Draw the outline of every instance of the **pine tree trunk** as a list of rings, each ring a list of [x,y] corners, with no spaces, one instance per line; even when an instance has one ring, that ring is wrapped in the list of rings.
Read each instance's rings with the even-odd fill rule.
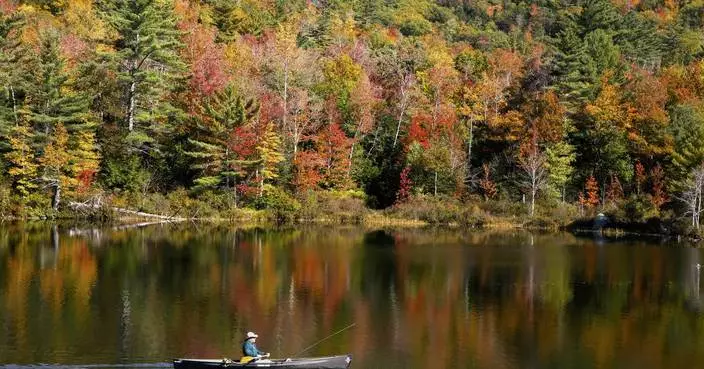
[[[132,132],[134,128],[135,103],[136,81],[133,79],[130,86],[129,95],[128,121],[128,132]]]
[[[14,89],[12,85],[11,84],[10,89],[12,102],[13,108],[13,114],[15,121],[16,125],[18,122],[18,118],[16,104],[16,98]]]

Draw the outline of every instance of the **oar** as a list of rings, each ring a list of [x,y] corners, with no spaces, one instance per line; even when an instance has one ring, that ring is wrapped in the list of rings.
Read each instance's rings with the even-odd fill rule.
[[[346,327],[340,330],[339,330],[332,334],[318,341],[293,355],[293,357],[296,357],[323,342],[342,332],[355,326],[356,324],[357,323],[352,323]]]

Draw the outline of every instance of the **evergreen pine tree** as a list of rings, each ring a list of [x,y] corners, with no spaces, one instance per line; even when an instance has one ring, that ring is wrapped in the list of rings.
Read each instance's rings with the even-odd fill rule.
[[[641,15],[635,12],[631,12],[624,16],[620,24],[620,29],[614,36],[614,43],[619,46],[622,53],[628,60],[637,65],[653,70],[659,68],[663,54],[664,38],[659,33],[654,21],[646,19]]]
[[[582,6],[582,11],[578,19],[583,32],[582,37],[591,32],[597,30],[614,31],[619,28],[622,18],[618,11],[610,0],[584,0]]]
[[[563,101],[565,101],[569,112],[574,113],[581,104],[587,100],[593,86],[592,73],[589,67],[590,58],[587,54],[585,45],[580,37],[580,26],[570,17],[565,17],[561,23],[561,30],[554,39],[555,56],[552,65],[552,70],[557,80],[557,88]]]
[[[0,14],[0,82],[2,89],[0,96],[0,151],[7,152],[10,148],[9,143],[5,140],[10,136],[12,129],[18,122],[18,113],[22,106],[25,94],[26,78],[30,74],[26,72],[26,50],[21,44],[19,37],[19,32],[24,20],[18,12],[10,15]]]
[[[197,123],[199,131],[195,138],[189,140],[194,150],[185,153],[196,161],[191,167],[199,171],[199,176],[195,181],[197,187],[201,188],[214,187],[222,187],[229,188],[235,186],[238,178],[244,176],[246,167],[253,165],[256,161],[243,156],[243,150],[247,152],[247,141],[251,139],[250,147],[253,146],[254,137],[247,132],[240,129],[254,117],[259,111],[259,106],[252,100],[245,101],[235,90],[231,85],[224,90],[217,94],[204,104],[203,108],[205,119]]]
[[[234,40],[239,36],[238,31],[239,18],[237,10],[238,8],[236,2],[228,0],[216,0],[212,2],[213,23],[219,31],[217,35],[217,41],[222,42],[230,42]]]
[[[704,161],[704,114],[701,110],[689,105],[679,105],[672,108],[670,113],[671,123],[670,129],[674,138],[674,150],[672,154],[672,171],[675,178],[670,178],[678,185],[682,185],[688,178],[690,172]]]
[[[88,123],[90,119],[89,109],[90,99],[86,96],[73,91],[69,83],[69,77],[65,70],[66,63],[59,50],[59,36],[54,32],[48,31],[42,38],[37,63],[37,69],[36,77],[28,91],[30,99],[29,103],[25,110],[37,136],[35,140],[42,149],[47,143],[48,138],[58,124],[62,124],[72,132],[90,127]]]
[[[171,105],[166,96],[175,89],[185,67],[179,57],[178,50],[182,45],[179,38],[180,34],[176,27],[175,15],[169,7],[170,2],[155,0],[109,0],[101,3],[103,17],[117,34],[114,44],[116,52],[106,55],[114,64],[117,76],[123,90],[123,96],[126,127],[129,133],[128,137],[133,145],[140,146],[148,142],[153,142],[155,135],[164,131],[178,114],[178,109]]]

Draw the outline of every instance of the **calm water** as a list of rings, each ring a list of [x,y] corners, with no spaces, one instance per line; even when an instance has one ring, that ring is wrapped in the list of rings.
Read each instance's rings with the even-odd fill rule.
[[[44,364],[44,368],[168,368],[173,357],[238,357],[241,339],[249,329],[260,333],[259,347],[285,358],[351,323],[357,325],[312,348],[305,355],[354,354],[353,368],[684,368],[704,363],[704,307],[697,263],[704,263],[702,251],[682,245],[634,241],[611,242],[572,237],[568,234],[534,235],[527,233],[475,233],[429,230],[374,231],[357,228],[316,228],[292,230],[246,230],[190,224],[117,230],[30,225],[0,226],[0,369],[23,368]]]

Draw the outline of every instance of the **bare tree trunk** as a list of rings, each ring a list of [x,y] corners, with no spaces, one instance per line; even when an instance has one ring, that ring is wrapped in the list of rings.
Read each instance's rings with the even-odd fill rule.
[[[471,159],[472,155],[473,135],[473,118],[469,118],[469,135],[468,139],[467,160],[467,174],[468,178],[471,177]]]
[[[413,81],[411,75],[407,75],[401,74],[400,79],[399,91],[401,96],[401,100],[399,106],[400,110],[398,120],[397,127],[393,143],[393,147],[395,147],[397,143],[400,129],[408,102],[409,98],[409,90]]]
[[[438,174],[437,170],[435,170],[434,179],[434,196],[437,196],[437,184]]]
[[[534,183],[533,188],[531,191],[531,201],[530,216],[532,217],[534,216],[535,208],[535,200],[537,188],[536,187]]]
[[[283,127],[287,127],[288,104],[288,84],[289,66],[289,62],[287,58],[284,63],[284,79],[283,102],[283,115],[282,119]],[[296,150],[294,147],[294,152]]]
[[[519,156],[518,161],[520,168],[524,171],[527,178],[525,187],[529,187],[531,194],[531,202],[529,210],[529,215],[533,218],[535,209],[535,199],[538,191],[544,187],[547,181],[546,158],[536,145],[532,149],[530,152],[524,153]]]
[[[406,99],[407,98],[403,97],[403,101],[401,105],[401,109],[398,120],[397,127],[393,143],[393,147],[395,147],[398,140],[398,138],[402,121],[403,120],[403,116],[405,112]]]

